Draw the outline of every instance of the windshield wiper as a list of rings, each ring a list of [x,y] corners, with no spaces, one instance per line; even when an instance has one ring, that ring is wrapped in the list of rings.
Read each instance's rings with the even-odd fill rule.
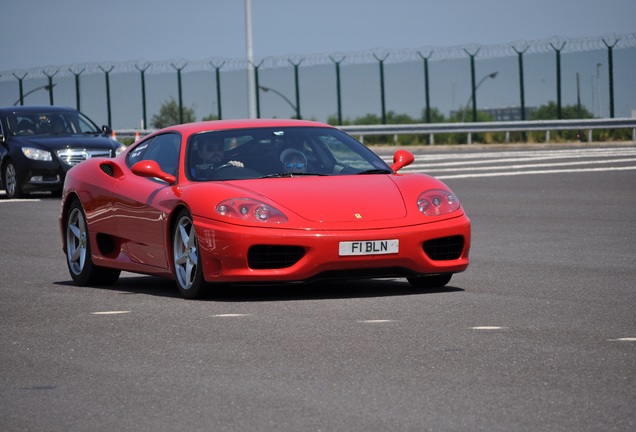
[[[391,170],[385,169],[370,169],[368,170],[367,170],[357,173],[358,175],[373,174],[391,174],[392,172]]]
[[[283,178],[301,176],[324,176],[327,174],[311,173],[274,173],[276,174],[271,174],[259,177],[262,179],[265,178]]]

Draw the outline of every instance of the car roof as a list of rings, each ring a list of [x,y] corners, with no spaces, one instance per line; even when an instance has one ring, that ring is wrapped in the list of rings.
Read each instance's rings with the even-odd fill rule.
[[[44,106],[20,106],[0,107],[0,113],[4,114],[17,113],[27,114],[30,113],[36,113],[44,111],[47,112],[74,112],[78,111],[70,107],[52,106],[42,105]]]
[[[164,129],[161,131],[175,130],[187,134],[205,131],[216,131],[237,129],[252,128],[281,127],[327,127],[332,128],[331,125],[313,121],[290,119],[236,119],[232,120],[220,120],[197,122],[171,126]]]

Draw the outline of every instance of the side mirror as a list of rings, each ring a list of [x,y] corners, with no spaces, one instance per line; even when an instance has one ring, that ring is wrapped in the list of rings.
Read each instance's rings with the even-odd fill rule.
[[[161,170],[160,166],[158,165],[156,161],[150,160],[144,160],[134,164],[132,167],[132,172],[137,175],[142,177],[151,178],[157,178],[166,182],[169,184],[174,184],[176,180],[176,177]]]
[[[393,157],[393,165],[390,167],[396,172],[402,168],[409,165],[414,162],[414,155],[410,152],[406,150],[397,150]]]
[[[113,130],[112,129],[112,128],[107,125],[103,125],[102,127],[102,131],[104,134],[109,136],[112,135]]]

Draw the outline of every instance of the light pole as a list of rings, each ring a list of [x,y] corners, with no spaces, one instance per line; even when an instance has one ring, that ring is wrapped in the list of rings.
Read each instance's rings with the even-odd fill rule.
[[[257,92],[255,82],[255,71],[253,51],[252,30],[251,5],[251,0],[245,0],[245,10],[246,44],[247,73],[248,87],[248,118],[257,118]]]
[[[259,86],[259,89],[263,91],[263,92],[267,92],[270,91],[276,94],[286,101],[294,111],[296,113],[298,113],[297,107],[283,94],[280,92],[272,88],[263,86]]]
[[[13,106],[16,106],[20,101],[24,102],[23,101],[25,97],[37,91],[42,89],[46,89],[47,91],[51,91],[52,87],[53,87],[57,84],[56,83],[49,85],[48,84],[43,86],[37,87],[33,89],[25,94],[20,98],[19,98],[14,102]]]
[[[497,76],[498,72],[499,71],[497,71],[485,76],[479,81],[475,87],[475,88],[469,97],[462,114],[462,124],[465,120],[466,114],[468,110],[470,104],[473,98],[473,94],[476,94],[477,90],[484,81],[489,78],[493,79]]]

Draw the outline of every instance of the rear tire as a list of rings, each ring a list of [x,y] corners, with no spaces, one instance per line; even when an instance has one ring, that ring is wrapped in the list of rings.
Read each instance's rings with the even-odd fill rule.
[[[179,291],[184,298],[193,299],[200,297],[204,292],[206,288],[206,283],[203,277],[203,273],[197,236],[191,216],[187,210],[183,209],[178,213],[174,227],[172,239],[173,243],[173,259],[175,278]]]
[[[452,277],[452,274],[443,274],[441,275],[423,276],[407,278],[408,282],[415,288],[428,289],[439,288],[443,287],[449,283]]]
[[[89,234],[85,215],[80,203],[76,200],[71,205],[66,220],[66,247],[67,265],[71,276],[75,283],[80,286],[103,285],[113,285],[118,279],[121,271],[95,266],[92,261],[91,256],[91,248]]]

